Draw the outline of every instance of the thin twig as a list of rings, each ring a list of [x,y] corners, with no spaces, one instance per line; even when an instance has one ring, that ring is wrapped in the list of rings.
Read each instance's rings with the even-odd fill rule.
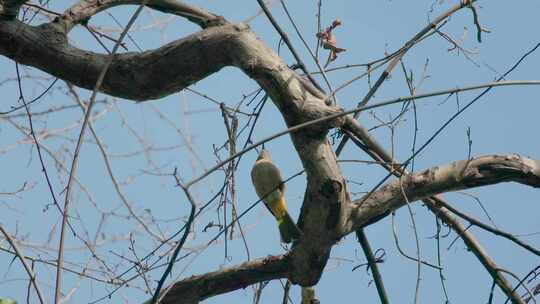
[[[400,245],[397,230],[397,225],[395,225],[395,215],[393,212],[392,217],[392,224],[393,232],[394,242],[400,254],[404,256],[406,258],[416,262],[421,263],[425,265],[433,268],[438,270],[442,269],[438,266],[423,260],[411,256],[404,252]]]
[[[236,152],[236,140],[238,125],[238,120],[236,116],[232,116],[232,127],[230,121],[229,123],[228,111],[227,111],[224,103],[220,103],[222,114],[226,128],[228,137],[229,155],[234,155]],[[235,170],[237,166],[233,160],[228,168],[229,172],[230,170],[228,179],[230,180],[229,186],[230,188],[232,208],[232,217],[233,221],[237,216],[236,197],[236,185]],[[248,261],[250,259],[250,254],[249,247],[246,240],[243,229],[240,222],[238,220],[238,226],[243,242],[246,252]],[[234,226],[232,226],[230,233],[230,239],[232,240],[233,236]],[[225,204],[227,203],[225,200]]]
[[[407,207],[411,220],[415,238],[416,251],[417,269],[417,277],[415,289],[415,293],[414,302],[417,303],[419,302],[419,295],[421,276],[421,260],[420,245],[419,241],[418,232],[415,219],[410,204],[410,202],[406,193],[403,186],[403,175],[399,178],[400,184],[401,193],[405,199]]]
[[[446,285],[445,282],[445,278],[443,274],[443,269],[442,264],[440,240],[441,224],[438,217],[435,217],[436,224],[437,230],[436,234],[437,254],[437,262],[439,267],[442,267],[439,271],[439,277],[443,291],[445,298],[445,303],[450,303]]]
[[[513,235],[509,233],[499,229],[494,228],[462,212],[450,205],[446,203],[440,204],[453,213],[467,221],[472,225],[476,226],[490,232],[494,234],[505,238],[509,240],[532,253],[540,257],[540,251],[532,246],[520,240]]]

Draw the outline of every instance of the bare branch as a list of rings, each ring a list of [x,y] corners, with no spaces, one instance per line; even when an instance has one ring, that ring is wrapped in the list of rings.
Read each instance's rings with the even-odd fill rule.
[[[494,279],[494,285],[497,284],[508,297],[512,299],[514,303],[522,303],[520,297],[514,291],[511,286],[499,272],[495,263],[476,241],[472,233],[463,228],[462,224],[450,216],[445,216],[438,214],[444,211],[449,211],[444,207],[449,205],[436,195],[422,200],[434,212],[440,216],[442,220],[458,232],[470,249],[478,258]],[[346,123],[347,128],[353,131],[354,134],[362,139],[363,144],[359,146],[370,155],[376,159],[381,160],[387,163],[393,164],[394,160],[375,140],[370,137],[366,130],[353,120],[348,120]],[[385,166],[390,172],[400,178],[399,182],[402,182],[402,176],[410,177],[407,172],[401,169],[396,171],[392,165],[390,166]],[[466,170],[472,160],[470,157],[465,161],[465,166],[463,170],[459,170],[459,175],[463,178]],[[407,204],[408,202],[408,196],[405,192],[400,183],[402,194]],[[375,217],[375,221],[385,216],[388,212]],[[535,174],[538,178],[538,162],[535,162],[536,167]],[[501,176],[509,177],[513,174],[500,173]],[[538,187],[538,184],[533,182],[532,187]],[[484,170],[483,165],[477,168]],[[504,172],[504,164],[500,167]],[[473,182],[470,186],[478,185]],[[355,136],[349,136],[354,140]],[[529,172],[525,170],[526,176]],[[517,157],[514,154],[513,158]]]
[[[282,255],[280,256],[269,256],[263,259],[259,259],[243,263],[237,266],[227,268],[214,272],[207,273],[203,275],[194,276],[175,283],[161,301],[160,303],[166,304],[171,303],[196,303],[210,297],[246,287],[256,283],[274,279],[286,278],[290,270],[287,256]]]
[[[234,45],[238,36],[242,31],[234,26],[227,26],[216,28],[210,28],[163,46],[155,50],[141,53],[128,53],[116,55],[103,81],[100,91],[111,95],[134,100],[143,100],[159,98],[181,90],[193,83],[219,70],[226,65],[232,65],[231,58],[226,52],[217,51],[227,47],[232,52],[237,52]],[[44,24],[38,27],[32,27],[16,20],[10,21],[0,21],[0,53],[22,64],[33,66],[74,84],[92,91],[109,55],[95,53],[78,49],[68,44],[66,36],[57,23]]]
[[[62,24],[66,32],[69,32],[75,25],[87,23],[90,18],[100,12],[116,6],[125,5],[144,5],[162,12],[177,15],[185,18],[197,24],[202,28],[206,28],[210,26],[221,25],[225,24],[225,20],[221,17],[205,11],[201,9],[184,3],[184,2],[172,0],[85,0],[81,0],[70,8],[56,21]]]
[[[495,184],[502,182],[516,182],[540,189],[540,162],[535,160],[517,155],[488,155],[455,162],[451,164],[433,167],[422,172],[405,176],[403,178],[404,191],[410,201],[420,200],[441,193]],[[400,182],[396,180],[382,187],[365,200],[361,198],[355,201],[356,205],[353,209],[350,229],[362,227],[368,220],[395,210],[405,204],[405,200],[400,192]],[[353,230],[347,230],[345,234]]]
[[[449,210],[453,213],[467,221],[472,225],[477,226],[496,235],[503,237],[513,242],[521,247],[538,256],[540,256],[540,250],[533,247],[525,242],[520,240],[515,236],[509,233],[493,227],[482,222],[466,214],[451,206],[445,202],[442,201],[438,203],[444,207]]]
[[[77,24],[83,24],[93,15],[106,8],[122,4],[134,4],[128,1],[105,0],[101,2],[82,1],[54,22],[34,28],[17,21],[0,21],[0,53],[22,63],[31,65],[83,87],[94,88],[96,83],[101,84],[100,74],[104,75],[101,90],[106,93],[131,99],[142,100],[161,97],[181,90],[226,66],[238,67],[261,86],[272,99],[290,128],[272,138],[290,133],[307,174],[307,188],[299,222],[306,236],[294,245],[291,254],[247,263],[225,270],[186,279],[173,285],[163,302],[197,302],[211,296],[250,285],[265,280],[286,277],[304,286],[314,285],[320,277],[329,257],[331,248],[342,236],[403,205],[408,198],[412,201],[442,192],[508,181],[515,181],[538,187],[539,181],[538,162],[514,156],[486,156],[428,170],[423,173],[403,177],[403,184],[390,183],[365,200],[361,205],[351,206],[345,181],[337,164],[337,158],[325,136],[329,128],[342,125],[345,118],[337,119],[349,113],[359,112],[359,108],[346,112],[325,104],[326,97],[291,69],[272,51],[267,47],[243,24],[234,25],[221,21],[214,26],[208,25],[204,12],[192,11],[186,16],[186,8],[182,7],[179,13],[209,28],[151,51],[116,55],[106,75],[102,71],[106,70],[112,57],[81,50],[69,45],[65,33]],[[214,170],[257,145],[253,145],[237,153],[231,153],[229,158],[186,184],[186,188],[206,177]],[[377,149],[367,146],[372,155],[378,155]],[[383,156],[378,156],[377,161],[387,163]],[[95,7],[101,3],[109,3],[108,7]],[[366,96],[366,102],[377,89],[376,88]],[[403,53],[410,48],[412,44],[405,46]],[[400,99],[388,103],[404,102]],[[463,6],[472,1],[463,1]]]

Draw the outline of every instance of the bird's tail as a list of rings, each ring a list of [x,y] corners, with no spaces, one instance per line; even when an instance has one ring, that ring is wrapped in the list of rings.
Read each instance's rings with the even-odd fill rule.
[[[290,243],[291,241],[299,239],[302,233],[301,231],[292,219],[288,213],[289,212],[285,212],[285,214],[278,221],[279,225],[279,229],[282,241],[285,243]]]

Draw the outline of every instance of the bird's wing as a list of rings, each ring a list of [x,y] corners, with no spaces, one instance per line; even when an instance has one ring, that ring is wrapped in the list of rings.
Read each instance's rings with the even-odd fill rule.
[[[276,194],[280,196],[283,195],[283,189],[281,185],[283,184],[280,172],[278,168],[270,161],[262,159],[256,162],[251,172],[251,177],[257,193],[259,197],[263,197],[272,191],[277,190]]]

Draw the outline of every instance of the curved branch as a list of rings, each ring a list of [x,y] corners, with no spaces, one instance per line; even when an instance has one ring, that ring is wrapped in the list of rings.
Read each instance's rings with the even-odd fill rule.
[[[287,278],[289,271],[289,261],[286,255],[270,256],[263,259],[259,259],[243,263],[239,265],[217,271],[190,277],[178,282],[174,283],[167,293],[160,302],[164,304],[171,303],[197,303],[210,297],[246,287],[253,284],[274,279]]]
[[[271,50],[267,47],[243,24],[226,24],[211,27],[150,51],[116,55],[101,86],[102,91],[111,95],[137,100],[154,99],[177,92],[226,66],[236,66],[252,78],[266,91],[281,112],[288,127],[341,112],[338,108],[325,105],[325,97],[308,82],[293,71]],[[325,136],[331,122],[296,131],[291,136],[307,174],[307,188],[298,225],[304,230],[305,237],[295,244],[287,262],[248,262],[224,277],[222,271],[186,279],[174,285],[172,294],[185,300],[189,294],[193,301],[246,286],[264,280],[287,276],[294,282],[306,286],[314,285],[320,277],[328,259],[332,246],[344,235],[349,233],[391,210],[398,208],[404,204],[399,183],[390,184],[376,192],[361,205],[351,206],[344,179],[338,166],[336,157]],[[11,21],[0,20],[0,53],[21,63],[36,67],[81,87],[92,89],[108,56],[78,49],[68,44],[64,24],[61,20],[35,27],[27,25],[15,20]],[[427,170],[425,175],[412,175],[403,179],[406,195],[412,201],[442,192],[512,180],[525,183],[533,181],[538,182],[538,164],[531,160],[525,161],[517,156],[520,161],[491,156]],[[531,181],[523,178],[524,168],[517,169],[519,164],[534,167]],[[244,277],[245,271],[249,271],[251,279]],[[85,19],[73,17],[78,23]],[[464,176],[457,176],[457,169]],[[214,288],[215,292],[207,291]]]
[[[513,154],[515,155],[493,155],[481,156],[466,160],[459,161],[446,165],[433,167],[422,172],[403,176],[402,178],[404,191],[409,201],[415,201],[446,192],[471,188],[505,182],[516,182],[540,189],[540,162],[535,160]],[[401,192],[399,179],[387,184],[367,197],[361,198],[355,201],[356,205],[353,208],[348,229],[344,231],[344,235],[349,233],[363,226],[371,220],[382,216],[405,205],[406,201]]]
[[[222,25],[227,22],[221,17],[205,11],[201,9],[184,3],[179,1],[171,0],[86,0],[81,0],[64,12],[58,21],[62,23],[67,33],[77,24],[85,23],[93,16],[104,10],[117,6],[124,5],[144,5],[162,12],[172,14],[183,17],[197,24],[203,29],[215,25]]]
[[[135,100],[155,99],[177,92],[194,83],[218,71],[226,65],[232,65],[232,59],[229,53],[234,52],[236,48],[231,38],[238,35],[243,31],[232,25],[218,27],[212,27],[167,44],[155,50],[138,53],[126,53],[116,55],[99,90],[110,95]],[[70,45],[59,21],[33,27],[16,20],[8,21],[0,21],[0,53],[22,64],[33,66],[46,72],[80,87],[92,90],[100,72],[105,64],[108,54],[101,54],[79,49]]]

